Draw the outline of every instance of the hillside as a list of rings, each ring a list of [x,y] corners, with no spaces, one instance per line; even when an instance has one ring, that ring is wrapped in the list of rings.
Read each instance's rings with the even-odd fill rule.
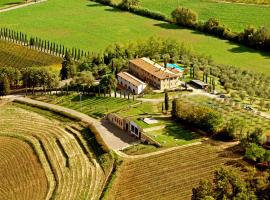
[[[62,59],[51,55],[34,50],[18,45],[0,40],[0,58],[1,62],[0,63],[0,67],[16,67],[14,68],[31,67],[46,66],[59,65],[62,61]]]
[[[168,37],[176,39],[180,42],[184,42],[188,46],[195,52],[201,54],[210,55],[218,63],[232,65],[256,71],[270,74],[269,63],[269,53],[261,53],[239,45],[194,31],[177,27],[177,26],[120,11],[116,9],[98,4],[93,2],[82,0],[74,1],[70,0],[66,1],[62,0],[51,0],[40,4],[4,13],[0,13],[1,20],[0,27],[6,27],[26,33],[43,39],[62,44],[70,48],[74,47],[86,50],[97,52],[104,49],[110,44],[117,42],[123,43],[140,39],[145,39],[151,36],[155,36]]]
[[[49,186],[46,177],[45,172],[34,151],[29,144],[22,140],[11,137],[0,137],[0,180],[0,193],[1,199],[29,199],[42,200],[46,198],[47,191]]]
[[[34,198],[27,199],[43,199],[46,194],[48,198],[65,199],[98,199],[101,193],[103,187],[105,176],[104,172],[101,167],[96,158],[101,155],[96,154],[99,150],[98,145],[92,146],[95,140],[89,132],[85,132],[85,128],[80,124],[63,117],[50,112],[17,104],[9,104],[1,107],[0,112],[1,119],[0,124],[0,141],[5,142],[5,137],[13,137],[19,140],[17,149],[26,151],[22,155],[18,153],[8,151],[11,159],[7,160],[1,159],[3,165],[0,172],[8,171],[10,166],[15,166],[20,163],[22,174],[17,177],[11,174],[6,174],[5,179],[12,183],[29,179],[30,182],[32,175],[41,170],[41,165],[46,174],[46,178],[39,179],[38,177],[42,177],[42,173],[35,178],[37,182],[33,182],[33,185],[25,186],[24,182],[17,186],[22,188],[18,193]],[[33,152],[33,149],[41,164],[35,164],[29,165],[34,168],[33,172],[29,172],[25,163],[30,159],[27,151]],[[10,199],[5,191],[0,197]],[[84,137],[84,133],[88,135],[89,141]],[[26,142],[32,145],[28,146],[23,141],[28,141]],[[48,185],[40,183],[48,181]],[[4,156],[0,149],[1,158]],[[38,189],[41,194],[36,194]],[[29,187],[37,187],[30,190]],[[103,158],[105,163],[107,158]]]

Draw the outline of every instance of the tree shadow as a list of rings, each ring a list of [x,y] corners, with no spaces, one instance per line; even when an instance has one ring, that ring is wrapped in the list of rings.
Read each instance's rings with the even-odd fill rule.
[[[242,45],[229,41],[226,42],[229,43],[231,45],[235,45],[237,46],[230,49],[229,50],[230,52],[235,53],[259,53],[259,54],[267,59],[270,59],[270,52],[268,52],[260,50],[256,50],[246,46]]]
[[[20,1],[16,2],[11,2],[3,4],[5,6],[14,5],[21,4],[23,2],[18,2]]]
[[[105,5],[98,3],[96,3],[92,2],[92,3],[87,5],[87,7],[105,7]]]
[[[165,23],[161,23],[155,24],[153,25],[155,26],[166,29],[172,29],[173,30],[178,29],[182,29],[182,27],[180,27],[177,25],[164,22]]]

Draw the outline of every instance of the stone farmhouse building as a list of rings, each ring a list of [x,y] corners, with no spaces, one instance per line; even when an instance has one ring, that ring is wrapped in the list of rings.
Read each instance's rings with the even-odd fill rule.
[[[145,83],[132,75],[127,72],[121,72],[117,74],[117,79],[120,86],[128,90],[134,94],[141,94],[144,90],[146,87],[146,83]]]
[[[166,90],[174,89],[179,87],[180,83],[179,77],[180,77],[179,73],[175,73],[172,69],[166,68],[154,62],[147,58],[138,58],[129,61],[129,72],[135,76],[140,78],[143,81],[149,84],[155,88],[162,91]]]

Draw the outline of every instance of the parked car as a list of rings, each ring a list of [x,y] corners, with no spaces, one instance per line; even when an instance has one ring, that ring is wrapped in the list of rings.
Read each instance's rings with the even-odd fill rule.
[[[220,96],[218,97],[222,98],[226,98],[226,95],[224,94],[220,94]]]
[[[254,110],[251,105],[244,105],[244,109],[248,110],[249,111],[254,111]]]

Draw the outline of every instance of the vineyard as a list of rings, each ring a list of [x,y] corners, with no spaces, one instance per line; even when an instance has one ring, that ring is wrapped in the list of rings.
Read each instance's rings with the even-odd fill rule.
[[[104,114],[114,112],[124,108],[129,108],[132,104],[136,103],[131,100],[123,99],[124,98],[102,97],[96,97],[82,96],[81,102],[80,103],[80,98],[78,94],[70,94],[72,95],[68,95],[62,96],[63,95],[43,96],[33,96],[32,98],[36,100],[43,101],[52,104],[54,104],[80,111],[90,116],[95,118],[99,118],[103,116]]]
[[[204,178],[208,179],[212,177],[215,169],[222,165],[233,166],[241,163],[235,155],[230,154],[229,150],[215,147],[209,144],[202,144],[183,148],[152,156],[128,160],[124,161],[116,175],[117,177],[110,195],[114,199],[169,199],[190,199],[193,187],[198,185],[200,180]]]
[[[35,154],[30,145],[18,139],[10,137],[0,137],[0,180],[0,194],[1,198],[8,199],[34,199],[38,200],[45,199],[48,185],[45,173]],[[31,191],[35,191],[34,193]]]
[[[0,58],[1,62],[0,63],[0,67],[18,67],[16,68],[29,67],[46,66],[59,65],[62,61],[62,59],[51,55],[34,50],[18,45],[0,40]]]
[[[80,123],[67,120],[63,117],[58,117],[44,113],[50,111],[37,111],[40,109],[30,109],[31,111],[26,110],[27,106],[20,106],[16,104],[9,104],[1,107],[0,112],[1,119],[0,124],[0,143],[3,144],[7,136],[19,139],[23,144],[25,140],[34,149],[39,164],[31,165],[32,168],[23,168],[28,163],[29,157],[26,150],[23,151],[25,155],[20,155],[16,153],[10,154],[11,158],[8,166],[17,166],[16,162],[21,164],[18,167],[22,166],[21,171],[17,177],[7,173],[6,179],[22,188],[21,190],[17,189],[19,194],[28,197],[27,199],[44,199],[45,194],[47,199],[51,198],[60,199],[98,199],[101,194],[105,179],[106,174],[101,165],[96,159],[98,146],[91,145],[95,139],[91,133],[87,131],[88,141],[85,137],[85,127]],[[46,176],[42,178],[42,172],[37,178],[37,183],[30,184],[31,179],[36,171],[40,170],[40,163],[45,172]],[[8,198],[7,192],[1,188],[0,192],[1,198],[13,199],[23,199],[15,196],[17,193],[11,193],[11,198]],[[17,146],[15,149],[13,141],[13,149],[22,150],[24,146],[17,142]],[[1,172],[9,170],[10,168],[1,167]],[[35,189],[26,188],[27,184],[30,187],[35,187]],[[2,162],[7,163],[6,159],[1,159]],[[1,157],[3,157],[2,151],[0,150]],[[15,182],[21,182],[20,186]],[[28,146],[28,151],[32,150]]]

